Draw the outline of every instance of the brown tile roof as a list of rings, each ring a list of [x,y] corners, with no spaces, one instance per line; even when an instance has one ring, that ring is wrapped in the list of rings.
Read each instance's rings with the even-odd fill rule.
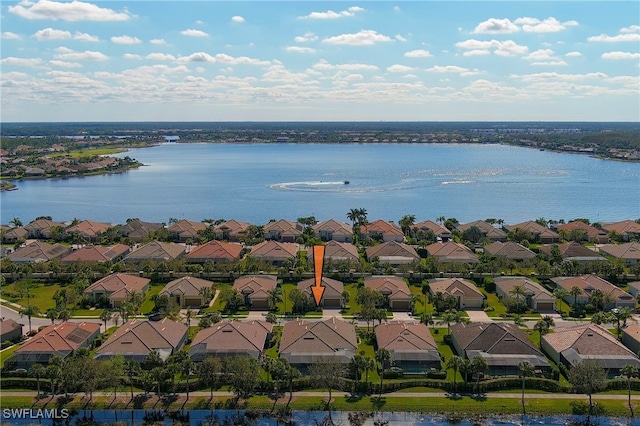
[[[191,358],[200,361],[208,356],[221,355],[219,356],[232,355],[245,355],[258,358],[263,351],[267,342],[268,335],[272,332],[273,324],[263,321],[230,321],[228,320],[215,324],[211,327],[200,330],[191,344],[189,353]]]
[[[448,242],[437,242],[426,247],[428,254],[437,258],[441,262],[453,262],[474,263],[478,263],[479,260],[475,254],[469,248],[462,244],[450,241]]]
[[[626,220],[624,221],[612,223],[602,224],[602,227],[609,232],[614,231],[622,235],[635,234],[640,234],[640,224],[634,221],[630,220]]]
[[[428,327],[424,324],[417,322],[393,321],[381,324],[375,327],[375,334],[378,348],[384,348],[393,354],[393,352],[420,351],[430,351],[435,350],[437,353],[437,345]]]
[[[525,333],[516,326],[509,323],[479,323],[461,324],[454,324],[451,328],[452,337],[465,352],[472,351],[480,351],[491,354],[543,355],[528,338]]]
[[[203,288],[213,288],[213,282],[206,280],[189,276],[187,276],[170,281],[158,294],[175,295],[183,295],[189,297],[195,297],[200,296],[200,290]]]
[[[281,219],[273,222],[270,222],[263,226],[264,232],[266,236],[285,238],[296,238],[302,234],[303,230],[303,225],[297,222],[288,221],[283,219]]]
[[[239,259],[243,248],[241,244],[224,242],[214,240],[202,245],[194,247],[185,257],[188,261],[194,261],[203,262],[207,260],[218,261],[231,261]]]
[[[127,356],[144,356],[153,350],[157,350],[164,360],[170,355],[178,351],[185,339],[188,330],[186,325],[180,322],[173,321],[166,318],[158,321],[132,320],[118,328],[100,347],[96,352],[98,358],[106,356],[111,356],[119,354]]]
[[[62,323],[48,326],[26,342],[18,349],[16,350],[16,354],[37,352],[42,353],[69,352],[73,351],[86,344],[91,337],[99,332],[101,325],[100,323],[84,322],[75,322],[67,321]]]
[[[279,242],[277,241],[269,240],[258,244],[252,247],[250,254],[253,257],[262,259],[266,261],[282,261],[286,259],[295,258],[300,248],[298,244],[294,243]]]
[[[569,242],[567,243],[562,243],[557,245],[562,255],[562,258],[566,260],[607,260],[596,252],[576,242]],[[540,252],[550,255],[553,245],[547,245],[539,247]]]
[[[505,257],[514,260],[523,260],[535,258],[536,254],[532,251],[520,244],[511,241],[504,243],[497,241],[485,246],[484,247],[484,251],[492,255]]]
[[[525,277],[495,277],[494,279],[496,287],[500,288],[503,293],[507,295],[507,297],[511,298],[510,292],[515,286],[523,286],[528,296],[529,296],[533,299],[550,299],[555,301],[555,296],[541,285]]]
[[[346,223],[331,219],[326,221],[320,222],[313,226],[312,228],[317,235],[322,233],[333,236],[352,237],[353,233],[352,227]]]
[[[344,350],[355,353],[358,343],[354,325],[334,317],[323,321],[294,320],[286,323],[283,328],[279,351],[281,355],[286,354],[333,354],[337,351]]]
[[[410,300],[411,296],[411,293],[407,284],[402,278],[395,276],[367,276],[364,281],[364,286],[380,292],[385,295],[388,295],[389,300]]]
[[[411,226],[411,230],[416,228],[425,231],[429,230],[433,232],[436,237],[447,238],[451,238],[451,231],[447,228],[437,223],[430,220],[419,222]]]
[[[429,281],[430,292],[433,294],[439,293],[446,294],[455,296],[462,293],[465,297],[470,297],[475,298],[479,297],[483,298],[483,295],[473,283],[465,279],[459,278],[447,278],[445,279],[435,279]]]
[[[56,226],[64,228],[65,224],[61,222],[57,222],[46,219],[36,219],[23,227],[31,234],[40,234],[45,236],[49,236],[52,227]]]
[[[325,289],[323,294],[323,298],[330,299],[336,299],[341,298],[344,290],[344,286],[343,282],[326,277],[322,277],[321,286],[326,288]],[[301,281],[297,284],[298,291],[299,290],[311,297],[312,297],[312,292],[311,287],[315,285],[315,278],[305,280]]]
[[[151,223],[142,221],[138,219],[129,219],[126,223],[122,225],[117,227],[118,233],[135,241],[141,241],[145,238],[151,233],[163,228],[165,226],[161,223]]]
[[[517,229],[524,231],[529,232],[535,236],[539,236],[539,238],[544,239],[559,239],[559,235],[557,233],[546,227],[541,225],[534,221],[528,221],[517,224],[504,226],[508,231],[514,231]]]
[[[148,285],[150,281],[149,279],[133,275],[121,273],[113,273],[95,282],[84,290],[84,294],[91,294],[96,292],[101,293],[106,293],[110,294],[110,298],[119,299],[126,299],[126,294],[130,294],[134,291],[141,293]]]
[[[152,241],[127,255],[124,259],[125,261],[140,262],[147,260],[164,261],[172,260],[179,257],[184,254],[186,247],[181,244],[160,242],[158,241]]]
[[[75,233],[80,234],[88,238],[95,238],[99,234],[104,232],[108,229],[112,227],[112,225],[107,223],[102,223],[89,220],[84,220],[77,223],[76,225],[66,228],[65,233],[70,234]]]
[[[584,230],[589,238],[592,239],[607,238],[608,234],[606,230],[599,229],[587,224],[580,220],[575,220],[577,221],[572,221],[565,224],[560,224],[556,225],[556,231],[567,231],[569,232],[576,229]]]
[[[23,325],[16,322],[15,320],[11,319],[0,319],[0,336],[3,335],[7,334],[17,329],[22,327]]]
[[[577,277],[557,277],[552,279],[553,282],[567,291],[570,291],[572,287],[576,286],[582,290],[582,295],[588,298],[590,294],[593,290],[598,289],[606,295],[609,295],[618,300],[630,300],[634,297],[606,280],[595,275],[585,275]]]
[[[344,260],[350,260],[355,262],[359,262],[359,253],[355,245],[348,243],[344,243],[331,240],[325,244],[325,259],[331,259],[335,261]],[[308,257],[311,261],[313,258],[313,251],[309,250]]]
[[[277,277],[270,275],[248,275],[239,278],[234,281],[233,288],[237,290],[241,294],[249,294],[251,298],[257,299],[261,299],[269,297],[269,291],[274,290],[277,285]]]
[[[15,262],[45,262],[57,258],[61,258],[71,252],[71,248],[57,243],[55,244],[50,244],[39,241],[35,241],[24,247],[20,248],[14,252],[7,255],[9,259]]]
[[[486,222],[481,220],[477,220],[469,223],[457,225],[457,229],[462,232],[463,232],[474,226],[480,229],[484,235],[488,238],[492,240],[502,240],[506,239],[507,235],[504,231]]]
[[[380,234],[384,236],[391,236],[404,237],[403,233],[399,226],[398,226],[392,222],[388,222],[383,220],[376,220],[360,227],[360,231],[362,235]]]
[[[568,349],[572,348],[581,355],[636,355],[620,343],[614,336],[601,326],[594,324],[585,324],[577,326],[555,328],[554,332],[543,336],[542,339],[558,353],[562,352]]]
[[[218,224],[214,229],[215,234],[219,238],[225,238],[227,237],[233,240],[238,240],[244,236],[248,227],[252,225],[249,223],[241,222],[234,219]]]
[[[634,242],[619,244],[608,244],[600,246],[599,250],[613,257],[628,260],[633,260],[640,261],[640,243]]]
[[[62,262],[99,262],[112,261],[124,255],[129,252],[130,248],[129,246],[122,244],[118,244],[113,246],[103,246],[87,245],[73,251],[68,255],[61,259]]]
[[[390,242],[383,243],[370,247],[366,247],[366,253],[368,258],[378,257],[381,262],[388,262],[392,264],[397,263],[407,263],[419,259],[419,256],[413,247],[407,244],[401,243],[394,241],[388,241]]]
[[[5,229],[4,233],[3,234],[3,238],[6,240],[15,240],[24,239],[28,236],[28,231],[23,227],[15,227],[13,228]]]
[[[627,335],[637,342],[640,342],[640,325],[638,324],[631,324],[624,328],[622,329],[623,335]],[[627,341],[624,338],[623,341]]]
[[[167,228],[167,231],[172,235],[176,235],[182,240],[196,237],[198,235],[198,231],[206,229],[209,225],[205,223],[201,222],[197,222],[184,219],[180,220]]]

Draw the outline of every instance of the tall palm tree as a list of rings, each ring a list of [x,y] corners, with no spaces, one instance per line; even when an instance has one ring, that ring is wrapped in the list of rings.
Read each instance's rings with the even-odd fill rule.
[[[386,364],[390,362],[391,356],[388,350],[384,348],[379,348],[375,353],[375,357],[376,361],[379,365],[380,385],[379,398],[381,398],[382,391],[383,387],[384,369]]]
[[[414,215],[405,215],[400,219],[398,223],[400,226],[403,232],[406,237],[410,237],[411,231],[411,226],[415,224],[416,216]]]
[[[447,326],[447,334],[450,334],[450,327],[451,323],[455,322],[456,318],[456,314],[452,311],[448,310],[441,316],[441,320],[437,322],[438,325],[442,325],[446,324]]]
[[[538,331],[540,335],[540,348],[541,346],[542,340],[541,340],[543,335],[547,334],[549,331],[549,326],[547,322],[543,320],[539,320],[534,326],[534,330]]]
[[[479,396],[480,394],[480,389],[479,385],[481,374],[488,370],[488,365],[486,361],[483,357],[478,355],[472,359],[471,364],[471,368],[473,372],[476,376],[476,391]]]
[[[30,305],[26,307],[25,307],[19,311],[20,317],[27,316],[28,318],[29,332],[33,331],[32,330],[32,324],[31,320],[32,316],[36,316],[40,314],[40,310],[38,306]]]
[[[41,396],[40,395],[40,379],[45,376],[47,371],[45,367],[42,364],[36,363],[31,366],[29,370],[29,374],[33,377],[35,377],[37,381],[37,397]]]
[[[569,290],[569,294],[573,296],[574,298],[573,308],[575,312],[577,305],[577,298],[582,292],[582,291],[579,286],[574,286]]]
[[[523,415],[526,414],[525,403],[524,394],[525,396],[525,385],[526,377],[534,376],[534,366],[528,361],[524,361],[520,363],[519,362],[518,367],[521,378],[522,376],[522,399],[521,397],[523,411]]]
[[[553,292],[553,294],[556,298],[558,302],[561,302],[565,297],[569,295],[569,294],[565,289],[561,288],[556,288]],[[561,304],[557,303],[558,310],[559,310],[561,314],[563,313],[560,308]]]
[[[458,393],[457,392],[457,374],[461,369],[464,365],[464,359],[459,356],[455,355],[449,359],[446,364],[446,369],[454,369],[454,381],[453,379],[454,394]]]
[[[636,376],[638,374],[638,370],[634,365],[626,364],[620,371],[621,375],[625,376],[627,378],[628,392],[628,403],[630,411],[632,417],[634,416],[631,401],[631,378]]]
[[[56,308],[50,308],[46,311],[45,315],[47,318],[51,320],[52,325],[54,324],[56,319],[58,319],[59,312],[58,312]]]
[[[517,301],[518,306],[518,310],[519,310],[521,306],[521,302],[523,301],[527,294],[526,289],[523,285],[515,285],[509,292],[510,295],[515,297]]]
[[[420,322],[428,326],[430,325],[434,327],[435,323],[432,313],[425,313],[420,316]]]
[[[107,331],[108,323],[108,322],[112,317],[112,315],[110,311],[105,309],[100,315],[100,320],[104,322],[105,329],[105,333]]]

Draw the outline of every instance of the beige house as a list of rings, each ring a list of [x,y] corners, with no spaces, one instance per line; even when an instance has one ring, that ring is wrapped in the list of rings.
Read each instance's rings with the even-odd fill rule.
[[[94,301],[98,300],[102,296],[107,297],[110,302],[112,307],[117,307],[130,299],[132,293],[144,294],[148,290],[150,281],[149,279],[133,275],[121,273],[113,273],[95,282],[84,290],[84,294],[90,295]]]
[[[76,234],[81,236],[88,241],[95,242],[99,240],[100,235],[113,226],[107,223],[96,222],[91,220],[83,220],[72,226],[67,227],[65,230],[65,234],[70,235]]]
[[[158,294],[167,296],[171,299],[175,300],[176,304],[181,307],[200,307],[207,303],[206,296],[204,289],[213,289],[213,282],[206,280],[189,276],[187,276],[170,281]]]
[[[425,247],[429,255],[435,257],[440,263],[451,263],[455,262],[462,263],[479,263],[479,260],[475,253],[469,249],[469,248],[462,244],[450,241],[448,242],[438,242]]]
[[[507,242],[507,234],[503,230],[492,225],[491,224],[481,220],[477,220],[469,223],[457,225],[457,229],[462,233],[473,227],[477,227],[485,237],[492,241],[497,242]]]
[[[606,259],[598,253],[576,242],[570,242],[566,243],[556,244],[562,256],[563,260],[568,261],[575,261],[581,263],[596,261],[605,261]],[[547,245],[539,247],[539,251],[550,256],[552,252],[553,245]]]
[[[240,259],[243,248],[242,244],[214,240],[199,246],[194,247],[185,257],[186,261],[190,263],[206,263],[208,260],[214,263],[227,262],[231,262]]]
[[[359,252],[355,245],[348,243],[343,243],[332,240],[325,243],[325,251],[324,255],[325,261],[330,260],[335,262],[344,261],[351,262],[355,265],[360,263]],[[313,259],[313,250],[309,250],[307,256],[311,262]]]
[[[431,295],[435,296],[438,292],[445,296],[455,296],[458,300],[458,309],[482,308],[485,297],[472,282],[462,278],[448,278],[446,279],[437,279],[429,281],[429,290]]]
[[[626,327],[622,329],[622,343],[631,351],[636,354],[640,353],[640,325],[636,323],[637,324],[631,324]]]
[[[379,291],[385,298],[384,306],[386,306],[390,309],[396,311],[411,311],[411,293],[407,284],[402,278],[395,276],[367,276],[364,281],[364,286],[373,290]]]
[[[72,249],[69,247],[57,243],[51,244],[39,241],[35,241],[25,246],[20,248],[13,252],[8,254],[7,258],[13,262],[18,263],[34,263],[47,262],[54,259],[62,258],[71,253]]]
[[[206,229],[209,225],[203,222],[198,222],[187,220],[180,220],[175,223],[167,228],[168,233],[173,237],[175,241],[182,242],[186,242],[194,239],[198,237],[198,231],[202,231]]]
[[[640,239],[640,223],[630,220],[627,220],[619,222],[602,224],[602,228],[608,232],[615,232],[621,235],[624,240],[629,241],[633,238]]]
[[[123,244],[118,244],[111,246],[87,245],[74,250],[69,254],[60,260],[63,263],[72,263],[79,262],[90,263],[113,262],[117,262],[130,252],[130,246]]]
[[[565,235],[569,236],[576,231],[583,231],[586,238],[584,241],[590,241],[603,244],[608,242],[608,232],[603,229],[598,229],[579,220],[575,220],[564,224],[559,224],[555,226],[555,230],[561,235]]]
[[[451,231],[447,228],[437,223],[430,220],[419,222],[411,226],[412,233],[415,237],[417,233],[416,230],[424,232],[432,231],[438,241],[446,242],[452,239]]]
[[[24,226],[24,228],[28,233],[27,238],[32,239],[46,239],[50,238],[52,228],[56,227],[63,228],[67,225],[61,222],[56,222],[51,220],[45,219],[37,219]]]
[[[554,295],[545,289],[542,285],[524,277],[495,277],[494,279],[496,286],[496,295],[502,299],[513,299],[517,298],[511,293],[516,286],[522,286],[525,291],[524,302],[532,309],[539,312],[546,311],[553,311],[555,306],[556,299]]]
[[[247,230],[251,224],[239,221],[232,219],[219,224],[214,227],[214,232],[217,239],[236,242],[240,241],[245,237]]]
[[[584,275],[577,277],[557,277],[551,279],[557,287],[561,288],[568,292],[574,287],[578,287],[581,291],[575,301],[579,304],[585,304],[589,302],[589,298],[595,289],[599,289],[610,301],[605,306],[605,311],[615,307],[628,307],[635,311],[636,300],[632,295],[624,291],[606,280],[595,275]],[[563,299],[567,304],[573,305],[575,296],[569,295]]]
[[[557,243],[561,240],[558,234],[550,229],[533,221],[528,221],[517,224],[504,226],[508,231],[513,232],[518,230],[530,233],[533,239],[531,242],[536,242],[544,244],[550,244]]]
[[[412,263],[419,260],[420,258],[415,249],[410,245],[393,241],[391,241],[366,248],[366,254],[369,261],[377,257],[381,263],[388,263],[393,266]]]
[[[297,222],[289,221],[282,219],[276,221],[267,223],[263,228],[264,230],[265,239],[291,243],[296,243],[297,238],[301,236],[304,229],[303,225]]]
[[[273,329],[273,324],[263,321],[233,321],[227,320],[203,329],[198,332],[190,346],[189,355],[192,361],[199,362],[210,356],[221,358],[232,356],[247,356],[257,359],[261,358],[268,343]]]
[[[183,244],[169,243],[157,241],[153,241],[128,254],[124,259],[125,262],[134,263],[141,263],[146,261],[163,262],[173,260],[184,255],[186,248]]]
[[[233,289],[237,290],[239,294],[243,295],[245,305],[250,309],[265,310],[273,309],[273,304],[270,293],[277,288],[277,277],[270,275],[247,275],[234,280]]]
[[[334,241],[346,243],[353,243],[353,231],[351,226],[343,222],[339,222],[332,219],[326,221],[320,222],[313,226],[312,228],[316,235],[324,241]]]
[[[251,257],[272,263],[277,266],[281,266],[287,260],[295,260],[301,247],[297,244],[293,243],[268,240],[258,244],[252,247],[250,254]]]
[[[484,252],[493,255],[500,257],[504,257],[511,260],[520,261],[534,259],[536,255],[534,252],[520,244],[511,241],[505,242],[496,241],[492,243],[484,246]]]
[[[322,277],[321,286],[325,288],[319,305],[328,308],[342,308],[344,304],[342,294],[344,290],[344,286],[342,282],[326,277]],[[313,301],[312,287],[315,286],[315,279],[313,278],[301,281],[297,284],[297,289],[304,293]]]
[[[125,224],[116,227],[118,234],[134,243],[139,243],[150,236],[151,234],[165,227],[162,223],[151,223],[142,221],[138,219],[128,219]]]
[[[629,242],[631,243],[617,244],[606,244],[599,247],[599,251],[611,257],[624,260],[625,264],[628,266],[635,265],[640,263],[640,243],[636,242]]]
[[[18,323],[12,319],[8,319],[0,318],[0,342],[10,341],[15,342],[19,342],[22,338],[22,331],[23,325]]]
[[[360,226],[360,234],[364,237],[381,240],[383,242],[388,242],[393,241],[400,242],[404,242],[404,234],[399,226],[393,223],[382,220],[377,220]]]
[[[378,348],[383,348],[388,350],[393,360],[393,366],[402,368],[405,373],[422,373],[431,369],[440,370],[442,365],[440,355],[435,341],[428,327],[424,324],[417,322],[393,321],[386,323],[382,323],[375,327],[375,335]]]

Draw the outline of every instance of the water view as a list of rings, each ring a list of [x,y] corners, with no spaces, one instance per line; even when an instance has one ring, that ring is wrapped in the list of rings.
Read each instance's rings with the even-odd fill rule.
[[[119,155],[133,157],[147,166],[120,174],[64,179],[19,181],[19,190],[1,193],[1,223],[5,224],[15,216],[26,222],[42,215],[50,215],[55,220],[87,219],[120,223],[133,216],[149,221],[167,222],[170,217],[197,220],[208,218],[236,219],[259,224],[274,218],[292,219],[312,215],[321,220],[332,218],[346,221],[346,213],[352,208],[366,208],[370,217],[398,221],[404,214],[414,214],[419,220],[434,219],[440,216],[455,217],[462,223],[490,217],[501,218],[508,224],[541,217],[566,220],[582,217],[595,221],[614,221],[640,218],[640,164],[596,159],[584,155],[566,154],[500,145],[414,144],[184,144],[168,143],[153,148],[137,149]]]

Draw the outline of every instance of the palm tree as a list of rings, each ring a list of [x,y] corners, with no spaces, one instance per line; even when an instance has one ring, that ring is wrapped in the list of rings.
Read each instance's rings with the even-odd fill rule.
[[[59,319],[63,322],[67,321],[71,318],[71,314],[69,310],[67,309],[63,309],[58,312],[58,319]]]
[[[411,231],[411,226],[415,224],[416,216],[414,215],[405,215],[400,219],[398,223],[400,226],[403,232],[406,237],[410,237]]]
[[[636,376],[638,374],[638,370],[634,365],[626,364],[620,371],[621,375],[625,376],[627,378],[628,390],[628,403],[632,418],[634,416],[631,401],[631,378]]]
[[[573,310],[575,311],[577,306],[577,298],[582,292],[582,291],[579,286],[574,286],[569,290],[569,294],[573,296],[574,296]]]
[[[189,400],[189,384],[190,376],[194,367],[193,362],[188,356],[181,360],[179,367],[182,376],[186,377],[186,399],[185,403]]]
[[[523,299],[525,298],[527,294],[526,289],[523,285],[515,285],[509,292],[510,295],[515,297],[517,301],[518,308],[517,308],[520,313],[521,303],[522,302],[521,298]]]
[[[37,383],[37,397],[41,396],[40,395],[40,381],[41,377],[45,376],[45,375],[47,371],[45,367],[41,364],[37,363],[34,363],[29,370],[29,374],[33,377],[36,377]]]
[[[100,321],[101,319],[104,323],[105,327],[105,332],[107,331],[108,323],[108,322],[112,317],[112,315],[110,311],[108,310],[103,310],[103,311],[100,315]]]
[[[442,225],[445,222],[446,218],[445,216],[440,216],[435,220],[438,222]]]
[[[534,366],[528,361],[524,361],[520,363],[519,362],[518,367],[519,371],[522,378],[522,397],[521,402],[522,400],[523,415],[526,414],[525,405],[525,401],[524,397],[525,393],[525,385],[526,377],[534,376]]]
[[[460,369],[464,366],[464,359],[459,356],[455,355],[453,357],[449,358],[449,359],[446,364],[446,368],[449,369],[453,369],[454,371],[454,375],[453,380],[454,394],[456,394],[457,384],[457,374]]]
[[[188,308],[185,314],[186,324],[188,328],[190,327],[191,319],[196,316],[190,308]]]
[[[30,333],[32,330],[32,325],[31,320],[32,316],[36,316],[40,313],[40,309],[36,306],[32,305],[28,305],[30,306],[25,307],[19,311],[20,317],[22,317],[26,315],[28,317],[29,331]]]
[[[376,361],[379,365],[380,385],[379,398],[381,398],[382,391],[383,387],[383,382],[385,365],[390,362],[391,356],[388,350],[384,348],[379,348],[375,353],[375,357]]]
[[[569,295],[569,294],[565,289],[561,288],[556,288],[553,292],[553,294],[560,303],[565,297]],[[561,305],[558,303],[558,309],[562,315],[562,313],[563,313],[560,308]]]
[[[538,331],[540,335],[540,348],[541,346],[542,340],[541,340],[543,335],[547,334],[549,331],[549,326],[547,322],[543,320],[539,320],[534,326],[534,330]]]
[[[551,328],[555,326],[555,323],[553,318],[549,315],[546,315],[542,317],[542,321],[543,321],[547,324],[548,328]]]
[[[428,326],[430,325],[434,327],[435,323],[432,313],[425,313],[420,316],[420,322]]]
[[[437,322],[438,325],[442,325],[446,324],[447,326],[447,334],[450,334],[450,327],[451,323],[456,321],[456,315],[453,311],[449,310],[448,310],[441,316],[441,320]]]
[[[50,308],[46,311],[45,315],[47,318],[51,320],[52,325],[54,324],[56,319],[58,319],[59,313],[56,308]]]
[[[23,224],[21,220],[17,217],[13,217],[13,218],[10,222],[9,220],[9,225],[12,227],[19,227],[23,226]]]
[[[273,308],[274,307],[275,308],[277,304],[278,303],[282,302],[283,298],[282,297],[282,289],[279,287],[272,288],[274,289],[268,291],[269,296],[268,297],[269,300]]]
[[[478,355],[472,359],[471,364],[471,368],[473,372],[476,376],[476,391],[479,396],[480,394],[480,390],[479,385],[481,373],[483,373],[488,369],[488,365],[486,361],[483,357]]]

